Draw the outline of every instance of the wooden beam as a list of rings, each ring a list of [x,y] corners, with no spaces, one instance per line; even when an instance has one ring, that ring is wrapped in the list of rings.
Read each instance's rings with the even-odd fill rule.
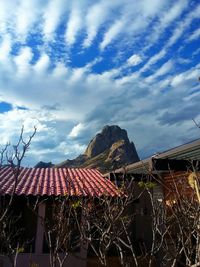
[[[151,173],[147,174],[139,173],[115,173],[113,172],[109,174],[109,179],[112,181],[123,181],[127,180],[129,181],[134,179],[135,181],[148,180],[153,177]]]

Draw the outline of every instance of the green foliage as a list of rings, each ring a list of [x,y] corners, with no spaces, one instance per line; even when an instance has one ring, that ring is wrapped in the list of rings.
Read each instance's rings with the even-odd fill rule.
[[[130,218],[127,214],[126,216],[123,216],[119,219],[124,222],[129,222]]]
[[[77,201],[73,201],[72,205],[71,203],[73,209],[76,209],[82,206],[82,204],[81,200],[75,200]]]
[[[147,181],[149,182],[140,181],[139,183],[138,181],[138,186],[142,188],[148,189],[152,189],[156,187],[156,183],[155,182]]]
[[[16,253],[23,253],[24,251],[24,247],[20,247],[16,249]]]

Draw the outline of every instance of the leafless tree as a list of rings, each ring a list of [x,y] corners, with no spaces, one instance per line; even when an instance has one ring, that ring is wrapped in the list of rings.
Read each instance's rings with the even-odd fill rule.
[[[50,266],[53,267],[57,266],[57,264],[62,267],[70,254],[75,254],[76,251],[79,250],[81,243],[78,225],[80,222],[80,215],[81,201],[76,198],[72,198],[71,196],[65,195],[66,196],[61,196],[49,198],[45,201],[46,207],[46,214],[45,218],[42,218],[42,223],[44,227],[45,238],[46,244],[48,248],[50,257]]]
[[[0,151],[0,167],[1,169],[3,165],[6,165],[12,168],[13,173],[12,182],[12,192],[11,192],[9,201],[4,209],[1,211],[0,216],[0,222],[2,222],[9,211],[11,204],[12,204],[16,189],[21,169],[21,165],[23,158],[24,160],[25,155],[29,148],[32,140],[36,133],[36,127],[34,127],[34,130],[32,134],[26,142],[24,139],[24,126],[23,128],[22,126],[20,135],[17,144],[12,146],[10,150],[10,144],[6,144],[4,148]],[[1,195],[1,190],[0,193]]]
[[[168,242],[171,246],[171,258],[172,266],[177,266],[178,263],[181,266],[200,266],[200,209],[199,188],[199,184],[200,178],[199,174],[195,173],[188,174],[182,176],[182,178],[192,187],[190,188],[186,187],[184,183],[177,184],[175,180],[172,189],[171,196],[168,201],[168,207],[167,205],[168,213],[167,222],[169,226],[168,231]]]
[[[153,266],[153,260],[155,260],[159,266],[200,266],[200,202],[199,185],[200,177],[198,172],[196,172],[194,167],[193,172],[172,173],[169,169],[168,176],[170,180],[170,184],[166,185],[162,179],[149,189],[149,182],[140,182],[146,189],[150,197],[152,209],[151,215],[152,219],[152,241],[151,248],[148,253],[149,257],[148,266]],[[164,188],[165,194],[162,198],[156,196],[156,187]],[[151,175],[151,180],[155,181],[157,180],[154,175]]]
[[[200,124],[198,123],[197,122],[194,118],[193,121],[196,127],[200,129]]]
[[[126,264],[127,253],[133,256],[136,266],[138,266],[135,250],[134,250],[131,238],[131,224],[134,218],[134,214],[130,210],[134,201],[139,198],[143,191],[143,189],[136,195],[132,194],[133,184],[133,180],[129,181],[121,181],[121,184],[118,190],[118,196],[113,196],[106,194],[97,198],[93,196],[79,197],[73,197],[68,195],[48,198],[49,199],[42,200],[46,206],[46,213],[45,218],[40,218],[44,227],[45,239],[50,257],[50,266],[53,267],[58,266],[62,267],[70,254],[82,260],[86,260],[86,258],[81,258],[81,254],[75,253],[80,249],[85,250],[86,254],[89,246],[103,265],[107,265],[107,255],[111,249],[117,250],[122,265]],[[33,209],[35,209],[40,204],[40,200],[38,200]]]
[[[118,256],[122,266],[126,266],[127,262],[131,260],[132,266],[143,266],[142,263],[150,267],[157,265],[160,266],[200,266],[200,211],[199,184],[200,178],[198,172],[183,174],[180,187],[177,183],[175,179],[168,192],[170,197],[166,196],[158,197],[157,192],[161,186],[157,179],[154,175],[150,174],[140,182],[138,184],[141,189],[140,193],[136,195],[134,191],[134,176],[131,181],[125,180],[119,190],[120,194],[119,197],[104,196],[98,199],[86,199],[83,205],[84,224],[81,225],[81,233],[82,237],[100,260],[101,264],[106,265],[110,248],[115,248],[118,252]],[[136,220],[137,212],[132,209],[132,204],[137,198],[141,198],[144,193],[150,204],[151,230],[152,238],[150,247],[143,247],[142,253],[138,254],[134,245],[136,241],[131,233],[131,228]],[[169,170],[170,175],[174,175]],[[129,257],[126,257],[128,253]]]
[[[24,242],[20,240],[21,232],[22,234],[22,229],[18,229],[15,227],[16,223],[20,218],[20,216],[14,216],[12,209],[12,205],[14,200],[15,194],[19,179],[21,170],[21,164],[30,146],[32,140],[36,133],[36,128],[26,141],[24,138],[24,127],[22,127],[19,138],[15,146],[11,146],[10,144],[6,144],[4,148],[0,152],[0,169],[6,166],[10,167],[13,173],[12,180],[12,188],[11,192],[8,196],[4,194],[3,189],[0,189],[0,245],[1,253],[5,254],[10,260],[13,266],[15,267],[17,262],[17,255],[23,250]]]
[[[99,259],[102,265],[107,265],[107,257],[111,250],[117,252],[120,261],[123,267],[127,262],[127,255],[131,255],[135,266],[138,266],[138,262],[132,239],[132,224],[137,213],[133,211],[133,204],[136,199],[140,198],[143,192],[143,190],[136,194],[134,190],[134,179],[127,181],[122,178],[118,191],[118,196],[105,195],[98,198],[91,197],[84,199],[84,203],[82,205],[82,211],[83,221],[80,231],[82,240],[84,240],[88,247],[92,250],[94,255]]]

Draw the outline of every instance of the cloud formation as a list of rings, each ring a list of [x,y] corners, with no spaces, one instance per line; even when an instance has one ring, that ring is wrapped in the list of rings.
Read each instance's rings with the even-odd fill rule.
[[[200,21],[200,6],[197,1],[187,0],[172,1],[148,0],[137,1],[127,0],[118,0],[112,1],[100,0],[93,3],[87,0],[66,1],[62,0],[40,0],[20,1],[0,1],[0,103],[2,107],[0,115],[0,145],[4,144],[9,140],[13,142],[17,139],[21,125],[25,125],[27,135],[36,124],[38,131],[25,164],[34,164],[39,160],[58,162],[76,156],[84,151],[86,145],[94,134],[100,130],[105,124],[118,124],[128,130],[129,136],[135,143],[142,157],[149,155],[155,151],[165,149],[200,136],[198,131],[193,124],[192,119],[200,120],[198,105],[200,99],[198,78],[200,74],[200,67],[198,59],[200,54],[199,45],[200,32],[197,26]],[[11,108],[4,111],[2,102],[9,103]]]

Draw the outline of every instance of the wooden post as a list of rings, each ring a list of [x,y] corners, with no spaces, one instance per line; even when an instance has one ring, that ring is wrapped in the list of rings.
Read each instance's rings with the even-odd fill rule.
[[[44,228],[43,221],[45,217],[45,203],[41,203],[38,208],[38,212],[37,227],[36,236],[35,249],[35,253],[38,254],[42,254],[43,252],[43,246],[44,232]]]

